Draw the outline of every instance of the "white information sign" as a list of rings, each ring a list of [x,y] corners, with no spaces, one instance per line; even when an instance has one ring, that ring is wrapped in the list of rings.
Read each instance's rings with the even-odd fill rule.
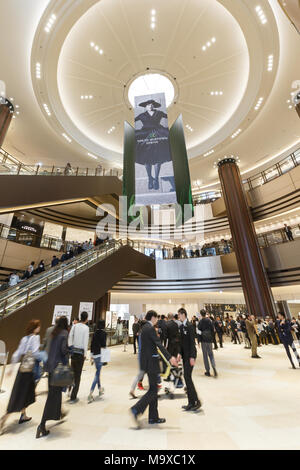
[[[55,325],[56,319],[61,317],[63,316],[67,317],[69,325],[71,323],[72,305],[55,305],[53,317],[52,321],[52,325]]]
[[[80,314],[85,311],[86,312],[88,313],[88,320],[91,321],[92,321],[93,317],[93,311],[94,303],[92,302],[80,302],[79,313],[79,320],[80,318]]]

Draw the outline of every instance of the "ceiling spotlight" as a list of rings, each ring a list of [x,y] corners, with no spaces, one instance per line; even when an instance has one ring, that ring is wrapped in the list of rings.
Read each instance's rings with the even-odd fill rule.
[[[62,133],[62,135],[70,144],[72,142],[71,138],[66,134],[64,133]]]
[[[152,15],[155,15],[156,14],[156,10],[154,9],[152,9],[151,12]]]
[[[212,43],[208,42],[206,43],[207,47],[210,47],[212,45],[210,44]]]
[[[94,159],[98,159],[98,157],[90,153],[88,153],[88,157],[89,156]]]
[[[203,46],[202,49],[204,52],[206,50],[206,46]]]
[[[93,43],[92,41],[90,44],[91,47],[94,47],[95,45],[94,41]]]
[[[216,42],[216,38],[214,36],[211,41],[214,43]]]

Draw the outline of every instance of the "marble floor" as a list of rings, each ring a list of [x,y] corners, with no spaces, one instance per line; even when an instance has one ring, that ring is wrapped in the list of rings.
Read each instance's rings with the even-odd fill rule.
[[[28,410],[28,414],[32,417],[32,421],[18,426],[18,414],[10,415],[5,432],[0,438],[0,449],[31,449],[35,450],[66,449],[148,449],[152,450],[183,449],[300,449],[300,401],[299,397],[300,369],[292,370],[282,345],[278,346],[269,345],[258,348],[262,359],[251,359],[249,352],[240,345],[233,345],[227,341],[224,348],[216,350],[215,355],[219,378],[205,377],[201,351],[200,349],[193,377],[199,396],[203,402],[203,409],[200,413],[183,412],[180,407],[187,402],[181,389],[177,391],[174,401],[162,396],[159,400],[159,414],[167,420],[164,425],[148,426],[146,414],[143,421],[144,427],[140,431],[133,428],[128,412],[135,400],[129,400],[129,387],[137,371],[137,360],[130,345],[125,353],[122,346],[112,347],[112,362],[102,369],[102,384],[105,389],[104,398],[99,398],[87,405],[87,396],[94,373],[94,369],[87,360],[84,367],[79,395],[80,401],[74,405],[64,405],[70,411],[64,423],[48,422],[49,436],[35,440],[35,431],[41,417],[46,397],[47,381],[43,378],[37,387],[37,400]],[[9,378],[5,378],[3,387],[7,392],[0,394],[0,414],[4,414],[15,373]]]

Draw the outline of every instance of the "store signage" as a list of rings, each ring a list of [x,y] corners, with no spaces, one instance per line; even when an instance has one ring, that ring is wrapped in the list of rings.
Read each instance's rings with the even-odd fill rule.
[[[85,311],[86,312],[88,313],[88,320],[91,321],[93,320],[93,311],[94,303],[92,302],[80,302],[79,311],[79,317],[80,319],[80,314]]]
[[[72,305],[55,305],[52,321],[52,325],[55,325],[56,319],[64,316],[67,317],[69,325],[71,323],[72,307]]]
[[[32,232],[37,233],[37,231],[34,227],[26,225],[22,225],[21,228],[21,230],[31,231]]]

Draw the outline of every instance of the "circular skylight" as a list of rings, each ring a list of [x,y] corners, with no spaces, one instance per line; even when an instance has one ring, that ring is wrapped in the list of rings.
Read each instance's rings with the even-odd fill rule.
[[[140,76],[133,81],[130,85],[128,91],[128,99],[133,108],[135,104],[134,102],[136,96],[140,96],[153,94],[158,93],[165,93],[166,101],[166,106],[169,107],[172,103],[174,99],[175,93],[174,87],[170,79],[163,75],[156,73],[148,73]]]

